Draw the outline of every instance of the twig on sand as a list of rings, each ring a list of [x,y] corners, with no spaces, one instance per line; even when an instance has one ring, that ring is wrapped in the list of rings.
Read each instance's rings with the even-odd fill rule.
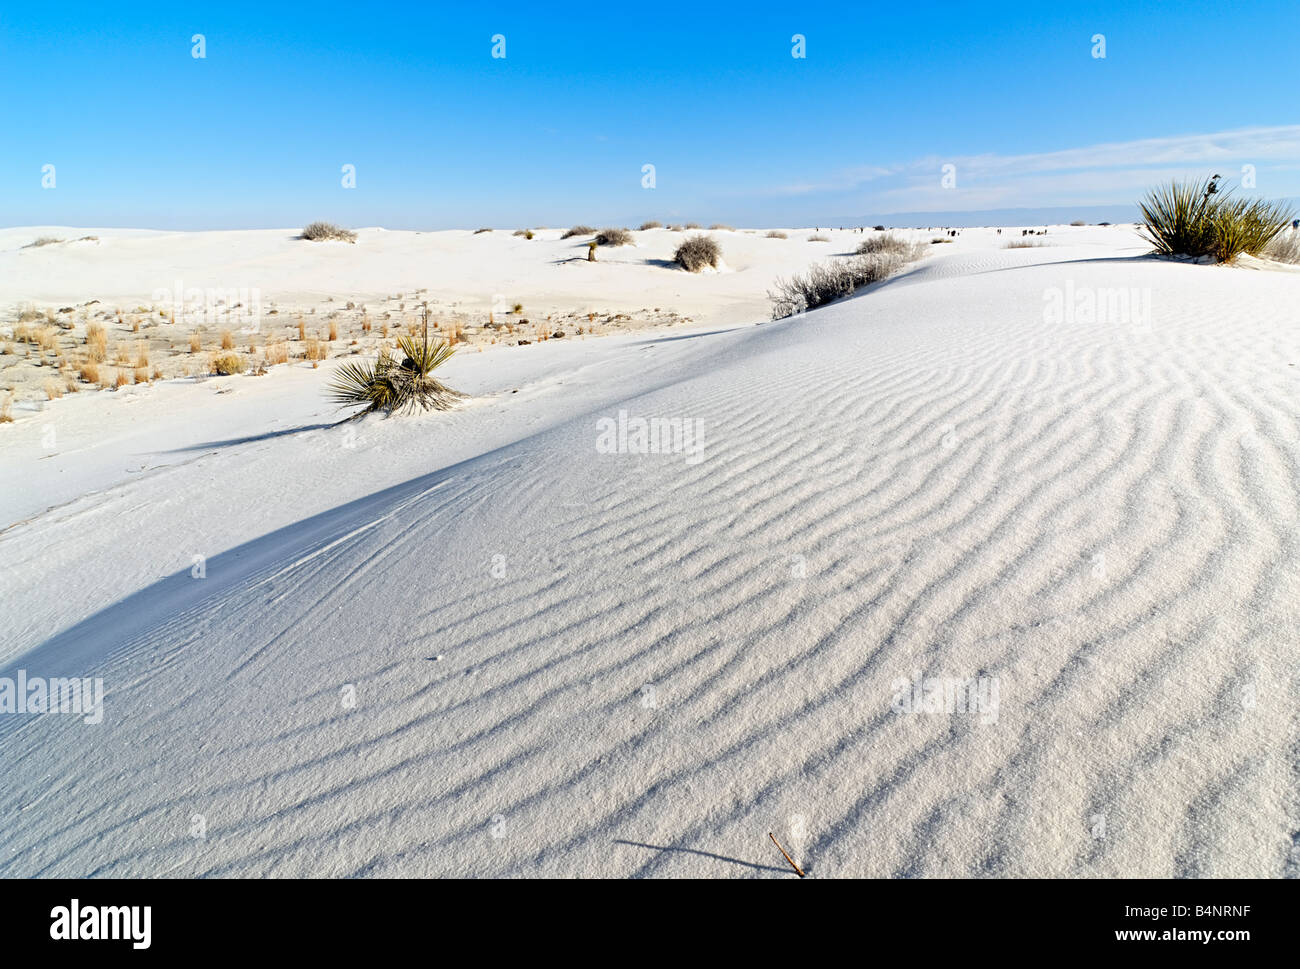
[[[801,879],[807,876],[805,874],[786,852],[771,832],[769,832],[769,837],[778,848],[782,854]]]

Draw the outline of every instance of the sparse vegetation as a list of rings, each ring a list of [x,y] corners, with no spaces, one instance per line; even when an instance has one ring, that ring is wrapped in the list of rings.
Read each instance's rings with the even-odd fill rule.
[[[577,236],[585,236],[594,234],[596,230],[590,226],[582,225],[578,225],[570,228],[562,234],[561,239],[566,239]]]
[[[479,234],[493,232],[492,228],[485,227],[475,230],[474,234]]]
[[[623,228],[606,228],[599,231],[595,240],[599,246],[619,246],[631,244],[635,241],[630,232]]]
[[[317,221],[311,223],[302,230],[301,238],[310,241],[343,241],[351,243],[355,243],[357,236],[354,231],[323,221]]]
[[[38,238],[29,244],[28,248],[41,247],[53,244],[59,244],[66,240],[51,236],[43,236]]]
[[[652,229],[662,228],[663,226],[661,222],[652,220],[641,223],[638,231],[644,231]]]
[[[1269,242],[1264,251],[1264,255],[1276,261],[1294,264],[1300,264],[1300,231],[1292,230],[1292,231],[1279,233]]]
[[[884,280],[901,270],[910,259],[917,258],[924,247],[916,244],[906,252],[884,251],[857,256],[851,259],[813,266],[805,274],[787,279],[776,279],[775,289],[767,294],[773,304],[772,319],[782,319],[826,304],[846,296],[863,287]]]
[[[354,416],[377,411],[388,413],[431,409],[446,410],[465,395],[446,386],[432,376],[433,371],[449,360],[455,351],[451,343],[430,341],[428,330],[428,311],[425,307],[422,316],[422,336],[404,335],[398,338],[398,348],[405,356],[399,364],[384,347],[374,362],[354,362],[341,365],[335,374],[329,392],[331,399],[341,406],[361,406],[362,410]]]
[[[11,410],[13,398],[14,394],[10,391],[0,406],[0,423],[12,423],[13,421]]]
[[[777,230],[772,230],[766,233],[766,238],[779,239],[783,240],[788,239],[787,233]]]
[[[1198,182],[1175,182],[1150,192],[1140,204],[1142,215],[1140,230],[1159,254],[1195,257],[1209,256],[1220,262],[1233,262],[1242,252],[1259,256],[1294,217],[1286,205],[1264,201],[1230,198],[1230,191],[1218,191],[1216,177]]]
[[[873,227],[874,231],[885,231],[886,227],[883,225],[876,225]]]
[[[699,230],[703,228],[702,225],[696,222],[689,222],[685,224],[684,228],[688,230]]]
[[[909,255],[914,248],[914,244],[901,237],[891,233],[866,238],[859,246],[855,253],[859,255],[886,252],[905,256]]]
[[[1028,239],[1022,239],[1007,242],[1003,247],[1005,249],[1023,249],[1041,247],[1046,244],[1039,241]]]
[[[819,234],[815,234],[808,237],[806,241],[811,242],[828,242],[830,241],[828,237]]]
[[[712,231],[735,231],[734,227],[720,223],[714,223],[708,228]]]
[[[953,239],[949,237],[935,237],[930,240],[930,244],[935,244],[952,243]]]
[[[233,354],[214,355],[212,359],[212,372],[222,376],[240,374],[246,370],[246,364],[244,358],[238,354]]]
[[[523,237],[528,240],[532,240],[534,237],[534,232],[530,229],[521,229],[513,232],[512,235],[516,237]]]
[[[93,361],[86,361],[79,367],[78,376],[85,382],[91,384],[98,384],[100,380],[100,375],[97,363]]]
[[[1083,220],[1075,220],[1070,223],[1071,226],[1076,227],[1081,227],[1086,225],[1086,222]]]
[[[721,256],[720,245],[712,238],[701,234],[687,238],[677,248],[674,255],[674,262],[689,272],[700,272],[706,267],[716,268]]]

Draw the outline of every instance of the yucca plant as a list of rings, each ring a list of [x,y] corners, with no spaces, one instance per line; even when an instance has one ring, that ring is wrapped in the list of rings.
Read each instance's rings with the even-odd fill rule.
[[[1217,176],[1198,182],[1174,183],[1150,192],[1140,204],[1143,219],[1142,232],[1158,253],[1166,255],[1211,256],[1221,262],[1232,262],[1243,252],[1258,256],[1288,223],[1292,217],[1286,206],[1262,200],[1229,199],[1230,192],[1219,191]]]
[[[422,309],[422,332],[420,338],[407,334],[398,338],[398,347],[404,356],[400,363],[386,350],[382,348],[374,362],[355,362],[342,365],[335,373],[329,389],[330,398],[341,406],[363,406],[355,416],[377,411],[388,413],[430,409],[447,410],[466,395],[448,387],[432,376],[432,372],[451,358],[456,350],[445,341],[430,341],[428,331],[428,306]]]

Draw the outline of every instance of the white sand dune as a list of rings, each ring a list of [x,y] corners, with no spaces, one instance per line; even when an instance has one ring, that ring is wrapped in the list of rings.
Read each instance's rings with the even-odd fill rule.
[[[0,875],[538,875],[791,877],[770,830],[812,876],[1279,876],[1300,874],[1300,277],[1144,259],[1133,235],[1092,230],[1066,245],[1006,251],[992,232],[972,233],[872,291],[793,320],[731,330],[645,334],[457,357],[445,379],[476,396],[455,412],[333,427],[310,371],[156,388],[159,401],[104,409],[82,394],[0,433],[6,474],[1,537],[0,674],[103,676],[108,693],[102,725],[71,716],[0,717]],[[597,421],[620,415],[703,421],[701,454],[599,454]],[[915,675],[998,680],[998,714],[896,712],[896,681]],[[1051,292],[1149,291],[1150,318],[1045,320]],[[39,435],[53,423],[62,444],[42,450]]]

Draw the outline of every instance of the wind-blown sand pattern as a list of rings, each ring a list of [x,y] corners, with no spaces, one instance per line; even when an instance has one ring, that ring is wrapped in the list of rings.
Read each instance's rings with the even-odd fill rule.
[[[70,717],[0,718],[0,875],[795,876],[767,838],[771,830],[810,876],[1295,876],[1300,874],[1300,279],[1293,273],[1202,267],[1146,258],[1131,231],[1095,232],[1079,243],[1003,251],[998,240],[941,247],[904,275],[804,317],[723,331],[684,329],[457,357],[444,376],[475,399],[450,414],[335,426],[309,372],[157,388],[169,405],[92,414],[86,393],[7,429],[5,487],[0,673],[102,675],[108,691],[103,725]],[[597,453],[598,419],[634,416],[704,421],[701,455]],[[998,679],[998,715],[896,713],[894,682],[929,676]],[[1047,321],[1045,293],[1148,288],[1150,319]],[[37,441],[51,420],[64,437],[54,458]]]

